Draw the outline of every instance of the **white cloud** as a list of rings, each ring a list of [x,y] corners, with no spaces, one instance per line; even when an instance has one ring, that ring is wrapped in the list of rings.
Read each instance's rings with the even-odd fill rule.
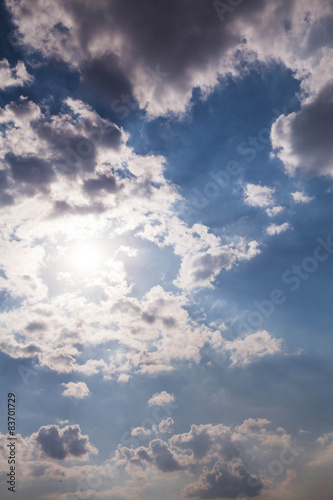
[[[169,417],[166,419],[161,421],[158,425],[159,426],[153,426],[153,428],[156,433],[160,433],[165,434],[170,433],[173,431],[174,421],[171,417]]]
[[[245,366],[256,361],[264,356],[276,354],[282,352],[282,340],[274,338],[267,331],[263,330],[249,335],[243,339],[238,339],[234,341],[225,343],[224,349],[230,352],[230,358],[233,366]]]
[[[131,432],[131,436],[149,436],[151,433],[151,431],[142,427],[135,427],[137,428],[133,428]]]
[[[308,203],[314,199],[314,197],[311,197],[300,191],[295,191],[297,192],[291,193],[291,194],[295,203]]]
[[[63,393],[63,396],[67,397],[71,397],[77,399],[82,399],[88,396],[90,392],[87,386],[84,382],[71,382],[67,383],[63,383],[62,385],[66,388]]]
[[[197,252],[189,250],[182,260],[179,276],[174,282],[177,286],[186,290],[190,290],[201,287],[213,288],[213,281],[222,269],[228,270],[242,260],[249,260],[253,258],[261,252],[258,242],[254,240],[246,244],[244,240],[239,239],[233,244],[223,245],[210,248],[203,252]]]
[[[292,229],[291,225],[287,222],[284,223],[280,225],[272,224],[270,224],[266,229],[266,233],[271,236],[279,234],[288,230],[288,229]]]
[[[148,404],[150,406],[161,406],[170,404],[175,402],[175,398],[173,394],[169,394],[167,391],[163,391],[155,394],[149,399]]]
[[[284,210],[284,207],[280,206],[276,206],[272,208],[268,208],[267,207],[266,212],[269,217],[273,217],[280,213]]]
[[[12,87],[20,87],[30,83],[33,81],[33,77],[27,72],[25,64],[21,61],[17,62],[16,66],[11,67],[7,59],[3,58],[0,62],[0,89],[3,90]]]
[[[245,198],[245,203],[251,206],[257,206],[263,208],[271,205],[274,203],[273,198],[273,194],[275,193],[275,189],[267,186],[258,185],[254,184],[247,184],[244,190]]]

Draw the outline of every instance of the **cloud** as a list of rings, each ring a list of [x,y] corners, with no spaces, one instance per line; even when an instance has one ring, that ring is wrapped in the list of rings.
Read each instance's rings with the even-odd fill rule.
[[[163,391],[155,394],[149,399],[148,404],[150,406],[161,406],[170,404],[175,402],[175,397],[173,394],[169,394],[167,391]]]
[[[268,208],[267,207],[266,212],[269,217],[272,217],[280,213],[284,210],[284,207],[280,206],[276,206],[272,208]]]
[[[145,0],[138,9],[135,0],[129,0],[126,6],[119,0],[108,2],[103,0],[85,5],[82,12],[82,2],[74,0],[63,5],[59,4],[48,10],[44,9],[41,0],[36,0],[33,9],[27,0],[23,0],[20,4],[7,0],[7,4],[25,44],[29,45],[42,52],[45,57],[59,59],[80,71],[83,85],[104,96],[109,102],[120,101],[122,97],[133,95],[142,108],[146,108],[151,116],[173,112],[184,112],[189,103],[193,88],[200,87],[204,93],[216,86],[220,75],[235,71],[228,60],[233,58],[237,49],[241,48],[240,35],[229,22],[222,23],[212,5],[198,0],[172,0],[166,5],[160,4],[157,12],[154,0]],[[262,0],[255,0],[251,6],[243,5],[236,9],[232,20],[241,19],[252,22],[254,13],[262,10]]]
[[[37,433],[33,435],[41,454],[41,458],[58,460],[81,459],[83,460],[88,458],[89,454],[96,454],[97,452],[96,448],[90,444],[88,436],[82,435],[79,425],[71,426],[67,426],[61,429],[55,425],[42,426]]]
[[[247,184],[244,190],[245,198],[245,203],[251,206],[255,206],[263,208],[269,206],[273,204],[273,196],[275,189],[267,186],[263,186],[254,184]]]
[[[84,382],[70,382],[69,383],[65,383],[61,384],[66,388],[63,393],[63,396],[68,397],[72,397],[76,399],[82,399],[88,396],[90,391],[89,390],[87,386]]]
[[[230,358],[233,366],[245,366],[256,361],[261,358],[267,355],[277,354],[282,352],[282,339],[276,339],[270,335],[267,331],[263,330],[249,335],[243,339],[238,339],[231,342],[226,342],[224,349],[230,352]]]
[[[198,497],[204,499],[227,498],[238,498],[240,494],[246,498],[250,497],[254,497],[258,495],[263,487],[263,484],[257,476],[251,476],[245,468],[239,459],[227,464],[216,462],[211,472],[207,467],[204,467],[203,472],[197,482],[186,486],[183,491],[184,496],[188,498]]]
[[[173,454],[169,449],[166,443],[159,439],[151,441],[150,445],[152,452],[157,468],[163,472],[171,472],[178,471],[182,469],[182,467],[175,458]]]
[[[333,432],[329,432],[320,436],[316,441],[317,446],[313,453],[314,457],[309,463],[309,466],[313,468],[332,466],[333,462]]]
[[[165,474],[182,472],[182,481],[188,477],[198,476],[197,480],[187,485],[183,491],[184,497],[215,498],[236,498],[241,494],[253,497],[259,494],[264,485],[269,483],[261,479],[249,471],[260,470],[276,458],[282,450],[290,450],[292,443],[291,437],[282,428],[271,430],[272,424],[267,419],[261,418],[246,420],[240,425],[233,428],[222,424],[210,424],[192,425],[189,432],[175,435],[166,441],[159,439],[152,440],[147,447],[128,448],[120,445],[111,461],[111,465],[126,471],[133,480],[147,478],[152,482],[157,478],[159,485],[162,478],[161,472]],[[207,469],[212,465],[212,470]]]
[[[133,428],[131,432],[131,436],[149,436],[151,433],[151,431],[142,427],[135,427],[137,428]]]
[[[275,122],[272,127],[271,137],[273,148],[277,149],[276,156],[284,163],[286,171],[289,175],[294,175],[296,169],[299,169],[309,176],[326,175],[333,177],[333,134],[331,125],[333,117],[333,88],[332,83],[329,83],[314,97],[307,101],[303,106],[299,112],[292,113],[287,116],[281,115]]]
[[[291,193],[291,194],[295,203],[308,203],[314,199],[313,197],[307,195],[303,192],[299,191],[295,191],[297,192]]]
[[[272,224],[270,224],[266,229],[266,233],[271,236],[279,234],[288,230],[288,229],[292,229],[291,225],[287,222],[284,223],[280,225]]]
[[[173,113],[183,113],[189,108],[194,87],[200,88],[203,98],[216,87],[224,76],[242,77],[258,61],[268,66],[273,60],[283,63],[301,83],[301,111],[277,119],[272,130],[272,142],[290,174],[297,166],[314,174],[332,174],[332,144],[330,128],[331,105],[330,90],[332,50],[331,42],[332,8],[329,0],[300,2],[283,0],[243,2],[235,7],[229,5],[221,17],[220,9],[212,3],[196,0],[173,0],[166,6],[160,6],[157,13],[155,0],[144,0],[138,10],[135,0],[131,0],[125,4],[119,0],[87,3],[82,11],[82,2],[75,0],[43,9],[43,0],[35,0],[33,9],[29,0],[18,2],[7,0],[7,4],[24,44],[39,50],[47,58],[61,60],[80,72],[82,85],[97,92],[120,116],[125,116],[138,105],[152,117]]]
[[[0,62],[0,89],[3,90],[12,87],[21,87],[32,82],[33,78],[27,71],[24,62],[20,61],[17,62],[16,66],[11,67],[9,61],[4,58]]]
[[[171,433],[173,430],[174,420],[170,417],[169,417],[166,419],[161,421],[158,425],[153,427],[155,432],[161,433],[164,434]]]

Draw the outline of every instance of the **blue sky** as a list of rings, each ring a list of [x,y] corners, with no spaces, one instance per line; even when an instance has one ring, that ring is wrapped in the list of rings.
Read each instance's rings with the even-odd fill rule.
[[[331,469],[333,460],[331,303],[332,241],[332,6],[330,1],[208,1],[98,0],[92,3],[81,0],[7,0],[2,4],[0,76],[0,189],[1,231],[0,264],[1,361],[0,486],[3,498],[11,498],[7,445],[7,393],[16,393],[16,497],[27,500],[226,499],[293,500],[331,499],[332,495]]]

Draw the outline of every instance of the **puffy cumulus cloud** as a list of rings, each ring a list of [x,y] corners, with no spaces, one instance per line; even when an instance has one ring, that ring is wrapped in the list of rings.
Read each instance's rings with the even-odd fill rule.
[[[205,499],[226,498],[246,498],[258,496],[264,484],[255,476],[250,475],[239,459],[226,464],[217,461],[210,472],[207,467],[203,467],[203,472],[197,482],[185,487],[183,491],[184,496],[188,498],[201,498]]]
[[[155,394],[149,399],[148,404],[150,406],[160,406],[167,405],[171,403],[175,402],[175,398],[173,394],[170,394],[166,391],[162,391],[161,393],[157,393]]]
[[[166,419],[161,421],[158,425],[159,426],[153,426],[153,428],[156,433],[167,434],[172,432],[173,430],[174,420],[170,417],[169,417]]]
[[[152,482],[156,474],[160,483],[161,479],[160,473],[175,473],[174,481],[177,481],[177,474],[182,474],[182,484],[184,484],[184,478],[191,477],[193,482],[193,475],[199,475],[196,481],[188,484],[183,491],[184,495],[189,497],[212,498],[235,498],[243,493],[252,496],[259,494],[264,485],[268,487],[272,486],[269,482],[257,476],[257,472],[282,453],[289,453],[293,443],[290,435],[280,428],[273,430],[270,422],[262,418],[245,420],[242,424],[233,428],[222,424],[214,425],[210,424],[192,425],[190,432],[174,435],[167,440],[156,439],[151,441],[147,447],[130,448],[120,445],[111,461],[112,465],[125,471],[133,477],[149,477]],[[284,477],[277,481],[280,484]]]
[[[268,208],[267,207],[266,212],[269,217],[274,217],[274,216],[279,214],[280,213],[284,210],[284,207],[280,206],[276,206],[272,208]]]
[[[0,62],[0,89],[2,90],[6,89],[10,87],[21,87],[32,82],[33,78],[27,71],[24,62],[20,61],[17,62],[16,66],[11,67],[8,60],[4,58]]]
[[[281,115],[275,122],[272,127],[271,139],[273,147],[277,149],[277,155],[284,164],[288,174],[293,175],[298,167],[310,176],[321,175],[326,175],[333,176],[333,134],[331,125],[333,118],[333,85],[331,81],[312,99],[306,102],[299,112],[294,112],[287,116]]]
[[[248,205],[260,207],[260,208],[269,206],[274,203],[273,196],[275,192],[275,188],[271,188],[267,186],[258,185],[254,184],[247,184],[244,189],[245,201]]]
[[[231,428],[220,424],[216,425],[206,424],[200,425],[192,425],[190,432],[172,436],[170,440],[171,445],[185,454],[190,457],[190,462],[199,461],[203,463],[208,463],[214,458],[218,457],[225,460],[231,460],[239,456],[239,450],[234,439],[233,433]]]
[[[179,272],[174,273],[176,286],[187,290],[211,285],[221,269],[229,269],[241,260],[251,259],[259,253],[259,244],[236,237],[221,239],[210,232],[207,226],[198,223],[190,227],[175,214],[174,203],[181,199],[176,187],[164,177],[165,159],[160,156],[137,156],[127,144],[128,134],[108,120],[102,119],[92,108],[81,101],[68,98],[63,102],[59,113],[52,115],[22,96],[18,101],[7,104],[1,111],[0,118],[4,131],[0,139],[1,185],[2,203],[0,211],[6,218],[6,224],[1,229],[0,252],[0,286],[7,294],[11,307],[2,313],[2,351],[14,357],[34,357],[41,365],[61,373],[76,371],[89,375],[102,372],[105,378],[115,378],[126,383],[135,372],[150,375],[172,370],[179,362],[200,361],[200,351],[206,343],[217,348],[221,343],[220,332],[194,321],[186,309],[189,299],[182,293],[167,292],[159,285],[153,286],[139,299],[131,296],[135,283],[128,278],[126,262],[130,258],[140,260],[140,253],[133,248],[132,241],[151,242],[180,258]],[[91,346],[92,358],[81,365],[76,362],[84,343]],[[109,343],[107,350],[96,358],[93,351],[102,343]],[[23,333],[19,339],[12,334],[18,330]]]
[[[297,191],[293,193],[291,193],[291,194],[295,203],[308,203],[314,199],[314,198],[308,195],[301,191]]]
[[[271,236],[279,234],[288,230],[288,229],[292,229],[291,225],[287,222],[286,222],[279,225],[274,224],[270,224],[266,229],[266,233]]]
[[[230,358],[232,362],[232,365],[243,366],[250,364],[267,355],[277,354],[282,352],[282,340],[274,338],[267,331],[263,330],[249,335],[243,339],[238,339],[234,341],[227,341],[224,346],[225,350],[230,353]]]
[[[174,283],[176,286],[185,290],[191,290],[200,287],[207,287],[212,288],[215,277],[219,274],[222,269],[228,270],[242,260],[250,260],[260,253],[259,243],[255,241],[246,242],[244,238],[237,237],[229,238],[225,238],[225,241],[210,232],[208,227],[199,223],[194,224],[191,228],[177,217],[173,217],[168,219],[163,218],[160,223],[153,226],[146,224],[140,235],[162,247],[171,245],[174,249],[174,254],[181,256],[181,264],[179,274]]]
[[[63,396],[68,397],[72,397],[76,399],[82,399],[88,396],[90,392],[87,386],[84,382],[70,382],[68,383],[64,383],[61,385],[65,387],[64,393],[63,391]]]
[[[93,481],[97,479],[103,481],[104,491],[112,488],[116,471],[107,461],[100,465],[93,465],[87,462],[90,453],[96,455],[97,451],[90,443],[88,436],[82,435],[79,426],[75,425],[60,429],[56,426],[41,427],[38,432],[23,438],[20,434],[16,435],[16,445],[20,450],[20,482],[25,498],[43,500],[47,498],[81,498],[88,488],[86,481],[90,484],[95,485]],[[8,465],[8,441],[7,436],[0,433],[0,467],[2,471],[2,480],[5,479]],[[59,481],[65,492],[67,496],[59,494]],[[42,490],[41,494],[36,491],[36,480]],[[85,489],[78,491],[78,486],[84,485]],[[95,486],[91,486],[93,494]],[[106,499],[112,497],[106,495]],[[37,444],[36,439],[41,443]],[[117,489],[112,492],[116,493]]]
[[[189,251],[183,259],[179,275],[175,283],[179,287],[190,290],[200,287],[204,287],[213,288],[213,282],[217,276],[223,269],[228,270],[234,265],[243,260],[249,260],[253,258],[261,252],[258,241],[251,241],[247,244],[243,239],[239,239],[234,244],[222,245],[207,249],[207,251],[198,253]]]
[[[151,433],[151,431],[142,427],[137,427],[132,429],[131,434],[132,437],[139,436],[149,436]]]
[[[60,429],[58,425],[48,425],[40,428],[38,432],[32,435],[32,438],[36,443],[42,458],[57,460],[68,460],[77,459],[83,460],[87,459],[89,455],[98,453],[96,448],[89,442],[89,437],[81,434],[80,428],[78,425],[65,427]]]
[[[137,449],[129,448],[119,445],[113,460],[118,466],[125,466],[127,472],[131,472],[132,466],[139,467],[145,470],[148,468],[153,469],[155,468],[162,472],[176,472],[182,470],[184,468],[177,460],[175,453],[171,451],[167,443],[160,439],[155,439],[150,442],[148,447],[141,446]]]
[[[62,478],[74,476],[81,473],[83,467],[82,462],[87,460],[90,455],[94,455],[98,453],[97,449],[91,444],[87,435],[83,435],[79,425],[66,426],[61,428],[56,425],[43,426],[36,432],[29,436],[23,437],[19,434],[16,435],[17,440],[16,445],[20,447],[20,456],[22,461],[21,468],[21,476],[23,480],[28,480],[32,477],[55,477]],[[0,455],[1,469],[5,470],[4,466],[8,458],[8,437],[0,433]],[[69,459],[71,467],[67,468]]]

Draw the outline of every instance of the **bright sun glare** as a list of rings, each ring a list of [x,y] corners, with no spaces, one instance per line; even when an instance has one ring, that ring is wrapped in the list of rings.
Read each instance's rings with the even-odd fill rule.
[[[102,259],[101,250],[97,245],[83,242],[76,245],[70,250],[69,259],[71,270],[76,272],[83,273],[90,273],[96,271],[100,267]]]

